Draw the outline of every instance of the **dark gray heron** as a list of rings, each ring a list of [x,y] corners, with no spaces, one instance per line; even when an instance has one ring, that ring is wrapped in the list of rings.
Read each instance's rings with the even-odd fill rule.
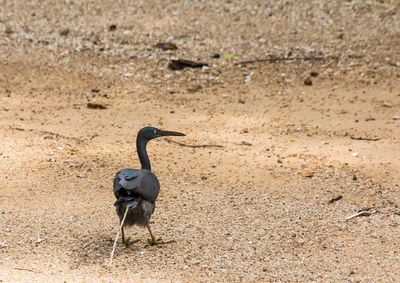
[[[162,130],[152,127],[143,127],[138,133],[136,143],[137,151],[140,161],[142,169],[123,169],[118,172],[114,179],[113,191],[117,200],[114,204],[121,223],[122,241],[124,244],[128,244],[125,239],[123,227],[135,225],[147,227],[151,237],[150,245],[155,245],[159,243],[155,238],[150,228],[149,222],[150,218],[154,211],[155,207],[155,202],[158,196],[160,189],[159,182],[155,174],[151,172],[151,168],[150,161],[147,154],[146,147],[148,141],[155,138],[165,136],[186,136],[182,133]]]

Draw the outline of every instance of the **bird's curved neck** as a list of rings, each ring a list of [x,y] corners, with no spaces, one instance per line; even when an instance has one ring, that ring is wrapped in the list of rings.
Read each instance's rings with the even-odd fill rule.
[[[148,140],[145,139],[140,137],[137,137],[137,139],[136,143],[138,155],[141,163],[142,169],[146,169],[150,171],[151,171],[151,167],[149,158],[147,154],[146,147]]]

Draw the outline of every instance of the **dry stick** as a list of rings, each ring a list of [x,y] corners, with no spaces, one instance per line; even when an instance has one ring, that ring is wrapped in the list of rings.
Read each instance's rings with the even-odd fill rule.
[[[55,136],[57,138],[62,138],[67,139],[74,140],[78,142],[82,142],[83,140],[79,138],[74,137],[70,137],[66,136],[56,133],[48,131],[42,130],[20,128],[20,127],[9,126],[9,129],[12,129],[20,131],[27,131],[34,132],[42,134],[46,134]]]
[[[206,145],[190,145],[174,141],[167,138],[165,140],[168,142],[177,144],[181,146],[189,147],[194,148],[199,148],[212,147],[223,148],[223,146],[221,145],[212,145],[214,144]]]
[[[360,216],[367,216],[371,215],[371,213],[367,211],[359,211],[361,212],[357,212],[357,213],[352,215],[345,218],[345,220],[347,220]]]
[[[11,267],[16,270],[27,271],[35,273],[42,273],[41,271],[37,271],[32,269],[25,268],[15,267]]]
[[[112,262],[116,246],[118,238],[119,238],[119,235],[121,231],[126,217],[129,209],[129,206],[127,206],[124,216],[121,222],[120,228],[117,234],[114,242],[112,251],[110,257],[110,262],[109,264],[111,267],[112,263]]]
[[[278,61],[295,60],[302,60],[306,61],[315,60],[337,59],[337,57],[292,57],[294,58],[288,57],[278,57],[274,58],[268,58],[251,60],[247,61],[243,61],[238,63],[235,63],[235,65],[239,65],[250,64],[260,62],[274,62]]]
[[[350,136],[351,139],[356,140],[360,140],[373,141],[377,141],[381,139],[379,138],[368,138],[360,137]]]

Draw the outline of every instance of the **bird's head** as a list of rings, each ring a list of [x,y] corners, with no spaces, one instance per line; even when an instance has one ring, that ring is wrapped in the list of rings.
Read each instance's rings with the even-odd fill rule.
[[[185,134],[177,132],[170,131],[166,131],[162,130],[152,127],[145,127],[141,129],[138,134],[138,138],[140,137],[148,141],[149,140],[160,137],[165,136],[185,136]]]

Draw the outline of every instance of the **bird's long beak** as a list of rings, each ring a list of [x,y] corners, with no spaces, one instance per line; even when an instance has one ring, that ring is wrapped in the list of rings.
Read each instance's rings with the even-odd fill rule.
[[[187,136],[184,134],[179,132],[169,131],[165,131],[161,130],[160,133],[161,136]]]

